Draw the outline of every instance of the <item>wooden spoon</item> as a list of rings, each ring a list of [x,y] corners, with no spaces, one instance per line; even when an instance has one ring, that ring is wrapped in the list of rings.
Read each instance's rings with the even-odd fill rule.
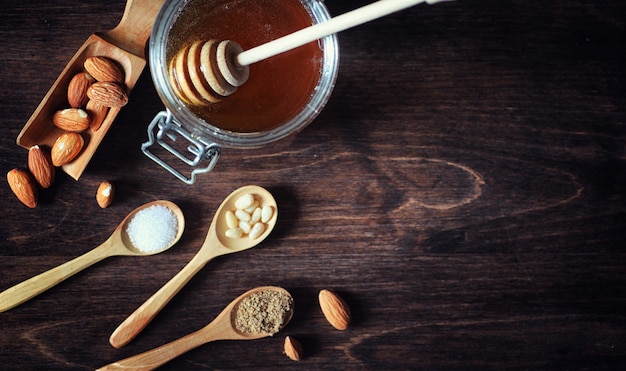
[[[180,290],[198,272],[210,261],[214,258],[223,255],[235,253],[249,249],[259,244],[270,234],[276,223],[278,212],[276,202],[271,193],[261,187],[253,185],[249,185],[240,188],[231,193],[222,203],[216,212],[211,224],[204,242],[200,249],[187,265],[167,283],[140,306],[123,322],[115,330],[110,337],[109,341],[113,347],[119,348],[127,344],[138,334],[143,330],[158,313]],[[271,218],[266,224],[264,232],[255,240],[247,237],[239,238],[229,238],[225,235],[228,228],[225,215],[227,211],[235,209],[235,202],[244,194],[252,194],[258,199],[261,206],[271,206],[274,211]]]
[[[324,37],[379,18],[424,2],[431,4],[445,0],[381,0],[340,15],[324,22],[313,25],[246,51],[233,40],[217,40],[213,39],[205,42],[198,41],[191,45],[180,50],[170,62],[169,78],[178,95],[184,100],[196,105],[204,105],[217,102],[235,92],[237,88],[245,83],[249,76],[249,65],[280,54]]]
[[[88,267],[108,257],[115,256],[144,256],[151,255],[165,251],[175,244],[181,238],[184,228],[184,217],[179,207],[170,201],[160,200],[145,204],[137,208],[125,217],[107,240],[99,246],[84,254],[55,268],[42,273],[18,284],[0,293],[0,312],[6,311],[25,302]],[[136,248],[132,243],[126,229],[133,216],[142,210],[155,205],[163,205],[173,212],[177,220],[177,233],[173,241],[166,247],[159,251],[145,252]]]
[[[100,368],[97,370],[152,370],[162,365],[186,352],[206,343],[219,340],[251,340],[263,338],[272,335],[268,333],[255,334],[240,332],[236,327],[234,321],[238,304],[247,297],[257,292],[270,290],[281,292],[291,297],[288,291],[281,287],[269,286],[255,288],[246,292],[234,300],[210,323],[202,329],[154,349],[110,364]],[[288,324],[292,317],[293,313],[293,306],[281,324],[281,329]]]
[[[145,55],[145,46],[150,35],[153,24],[164,0],[128,0],[120,23],[113,29],[106,32],[92,34],[77,51],[56,80],[17,137],[17,144],[27,149],[35,145],[41,145],[51,148],[55,141],[62,132],[52,124],[51,119],[56,111],[70,107],[67,98],[67,91],[69,83],[73,76],[83,71],[83,63],[88,57],[95,56],[109,57],[117,62],[123,67],[125,74],[125,79],[124,83],[128,94],[132,91],[146,64]],[[62,167],[65,172],[76,180],[80,177],[119,112],[121,108],[111,108],[99,128],[95,131],[87,130],[83,134],[86,143],[84,148],[79,156],[71,162]]]

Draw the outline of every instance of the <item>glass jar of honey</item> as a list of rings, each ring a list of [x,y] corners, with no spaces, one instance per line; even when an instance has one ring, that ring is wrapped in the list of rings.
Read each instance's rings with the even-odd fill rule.
[[[195,183],[196,175],[212,171],[222,148],[253,148],[266,145],[295,133],[313,121],[328,101],[337,77],[339,50],[336,35],[331,35],[251,65],[248,80],[231,95],[211,104],[196,105],[180,96],[170,77],[171,60],[180,50],[195,42],[212,39],[235,41],[246,50],[329,19],[329,13],[321,0],[173,0],[165,3],[156,19],[149,45],[150,70],[158,93],[166,109],[155,117],[148,127],[148,141],[142,145],[142,152],[188,184]],[[167,156],[182,161],[182,166],[191,168],[189,176],[155,153],[156,144],[175,156]]]

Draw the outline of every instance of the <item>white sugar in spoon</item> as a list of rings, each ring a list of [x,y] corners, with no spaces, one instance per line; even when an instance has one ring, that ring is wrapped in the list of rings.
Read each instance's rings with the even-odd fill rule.
[[[430,4],[448,0],[381,0],[340,15],[329,20],[300,30],[285,36],[245,51],[233,40],[219,40],[199,41],[180,50],[173,58],[170,65],[170,79],[179,96],[183,99],[195,104],[202,105],[217,102],[235,92],[237,88],[245,83],[249,76],[249,65],[296,48],[318,39],[379,18],[424,2]]]
[[[177,205],[169,201],[161,200],[147,203],[137,208],[127,215],[105,242],[88,252],[76,258],[22,282],[0,293],[0,313],[15,307],[38,295],[75,274],[96,263],[108,257],[115,256],[142,256],[151,255],[165,251],[175,244],[182,235],[185,223],[183,213]],[[165,206],[174,214],[177,224],[176,235],[172,241],[161,249],[153,251],[144,251],[134,246],[127,231],[127,227],[137,213],[155,205]]]

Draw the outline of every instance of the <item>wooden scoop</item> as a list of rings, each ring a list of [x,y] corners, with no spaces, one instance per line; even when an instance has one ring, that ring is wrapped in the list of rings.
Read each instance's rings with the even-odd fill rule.
[[[164,0],[128,0],[120,23],[113,29],[106,32],[92,34],[78,50],[56,80],[17,137],[17,144],[28,149],[35,145],[42,145],[51,148],[55,141],[62,132],[52,124],[51,119],[56,111],[69,107],[67,99],[67,91],[70,80],[78,73],[83,71],[83,63],[90,56],[101,56],[108,57],[116,61],[123,68],[125,75],[124,84],[128,95],[132,91],[146,64],[145,55],[145,46],[151,32],[153,24]],[[86,144],[79,156],[71,162],[62,167],[65,172],[76,180],[80,177],[119,112],[121,108],[111,108],[100,126],[96,131],[88,130],[83,133]]]
[[[169,75],[170,81],[180,98],[194,105],[205,105],[218,102],[222,99],[234,93],[238,87],[244,84],[249,76],[249,65],[285,52],[327,36],[413,6],[423,2],[430,4],[447,0],[379,0],[379,1],[343,14],[325,22],[319,23],[251,49],[244,51],[240,45],[231,40],[221,40],[198,41],[180,50],[170,62]]]

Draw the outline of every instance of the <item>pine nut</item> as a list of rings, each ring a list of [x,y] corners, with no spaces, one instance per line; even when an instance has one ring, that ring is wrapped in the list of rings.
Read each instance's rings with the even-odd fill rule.
[[[250,233],[252,228],[251,224],[245,221],[240,221],[239,223],[239,227],[243,232],[244,234],[248,234]]]
[[[262,209],[259,207],[258,207],[252,212],[250,224],[251,223],[252,224],[258,223],[257,222],[261,221],[262,215]]]
[[[230,238],[237,238],[248,237],[252,239],[259,238],[265,231],[267,227],[266,224],[274,217],[274,211],[272,206],[261,206],[259,201],[253,194],[244,194],[235,201],[235,210],[228,210],[225,214],[227,228],[225,235]]]
[[[265,230],[265,225],[262,223],[259,222],[253,225],[251,232],[250,230],[249,236],[251,239],[255,239],[259,237]]]
[[[245,211],[251,214],[253,213],[255,209],[259,207],[259,202],[256,200],[255,200],[252,205],[246,208],[244,208]]]
[[[229,228],[236,228],[238,225],[239,220],[237,218],[233,212],[229,210],[228,212],[227,210],[225,217],[226,219],[226,223]]]
[[[236,210],[235,212],[235,216],[241,221],[246,221],[246,222],[250,221],[251,218],[250,214],[249,214],[243,210]]]
[[[253,204],[255,200],[253,195],[251,194],[245,194],[238,198],[235,202],[235,207],[240,210],[245,209],[249,207]]]
[[[243,234],[243,231],[239,228],[229,228],[225,233],[226,236],[230,238],[241,238]]]
[[[273,210],[271,206],[265,206],[262,208],[261,221],[264,223],[266,223],[272,218],[273,214]]]

